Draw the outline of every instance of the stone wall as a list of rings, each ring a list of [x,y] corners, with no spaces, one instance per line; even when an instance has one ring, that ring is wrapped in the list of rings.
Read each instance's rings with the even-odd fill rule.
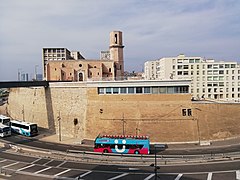
[[[197,103],[190,101],[190,95],[172,94],[136,94],[132,95],[128,94],[124,95],[98,95],[96,87],[88,87],[82,86],[65,87],[63,86],[46,88],[15,88],[11,89],[7,108],[8,114],[13,118],[38,123],[39,126],[49,129],[58,134],[60,126],[63,136],[78,138],[80,140],[85,138],[90,139],[94,139],[99,133],[104,134],[109,134],[148,135],[152,142],[170,142],[210,140],[227,138],[239,136],[240,118],[240,105],[238,104]],[[191,109],[191,116],[183,116],[182,109]]]
[[[34,122],[38,124],[38,126],[49,129],[53,132],[58,134],[60,126],[63,136],[79,138],[80,139],[84,138],[84,133],[86,109],[86,101],[87,103],[86,94],[86,88],[81,88],[77,87],[65,88],[60,87],[56,88],[12,88],[10,92],[8,106],[8,115],[14,119],[24,120],[28,122]]]

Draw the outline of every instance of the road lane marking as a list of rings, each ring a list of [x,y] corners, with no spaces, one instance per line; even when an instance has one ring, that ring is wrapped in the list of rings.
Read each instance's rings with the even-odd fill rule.
[[[212,172],[208,173],[208,175],[207,180],[211,180],[212,178]]]
[[[43,158],[39,158],[34,161],[30,163],[33,164],[42,159]]]
[[[42,165],[44,166],[53,161],[55,160],[53,159],[49,161]]]
[[[59,167],[66,163],[66,161],[63,161],[62,163],[55,167]]]
[[[16,162],[2,167],[0,168],[5,168],[19,163],[20,162]]]
[[[0,164],[2,162],[8,161],[5,159],[1,161],[0,160]]]
[[[66,170],[54,175],[55,176],[59,176],[71,170],[72,169],[66,169]]]
[[[149,180],[156,174],[150,174],[149,176],[144,179],[145,180]]]
[[[36,165],[32,164],[27,166],[26,166],[17,170],[17,171],[21,171],[25,169],[29,168]]]
[[[129,174],[130,173],[124,173],[122,174],[121,174],[115,177],[108,179],[109,180],[114,180],[120,178]]]
[[[48,167],[43,169],[42,169],[34,173],[35,174],[37,174],[41,172],[45,171],[53,167]]]
[[[236,173],[236,180],[240,180],[240,170],[237,170]]]
[[[79,176],[77,176],[81,178],[91,173],[93,171],[89,171]]]
[[[134,171],[141,170],[138,168],[117,168],[120,170],[125,170]]]
[[[175,179],[175,180],[179,180],[182,176],[184,174],[178,174],[178,175]]]

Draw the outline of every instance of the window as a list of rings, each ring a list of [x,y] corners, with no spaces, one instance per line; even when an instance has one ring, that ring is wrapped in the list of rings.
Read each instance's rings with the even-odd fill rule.
[[[178,71],[178,75],[182,75],[182,71]]]
[[[187,110],[186,109],[182,109],[182,116],[186,116],[186,114]]]
[[[119,88],[115,88],[117,87],[113,88],[113,94],[118,94],[119,92]]]
[[[212,76],[208,76],[207,79],[208,81],[212,81],[213,77]]]
[[[127,88],[125,87],[121,87],[120,89],[120,93],[123,94],[127,93]]]
[[[188,65],[184,65],[183,68],[184,69],[188,69]]]
[[[106,94],[111,94],[112,92],[112,88],[106,88]]]
[[[128,92],[129,94],[133,94],[134,92],[134,87],[128,87]]]
[[[173,94],[174,92],[174,88],[172,87],[167,87],[167,90],[168,94]]]
[[[207,68],[210,69],[212,68],[212,65],[208,65]]]
[[[190,59],[189,62],[190,63],[194,63],[194,59]]]
[[[111,72],[111,68],[109,68],[109,72]]]
[[[144,93],[150,93],[150,87],[144,87]]]
[[[161,94],[165,94],[166,92],[166,87],[160,87],[159,90]]]
[[[136,93],[142,93],[142,87],[136,87]]]
[[[178,65],[178,69],[182,69],[182,65]]]
[[[158,94],[158,87],[152,87],[152,93],[154,94]]]
[[[219,70],[219,74],[224,74],[224,71],[223,70]]]
[[[100,94],[104,94],[104,88],[98,88],[98,93]]]
[[[117,44],[117,34],[115,34],[115,44]]]
[[[192,109],[182,109],[182,116],[192,116]]]

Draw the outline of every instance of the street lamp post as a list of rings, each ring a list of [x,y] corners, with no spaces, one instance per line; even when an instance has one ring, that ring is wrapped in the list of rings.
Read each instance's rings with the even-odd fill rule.
[[[21,70],[22,69],[18,68],[18,81],[22,80],[21,79]]]
[[[149,166],[154,167],[155,178],[153,179],[157,180],[158,179],[157,170],[161,168],[158,166],[157,165],[157,151],[156,153],[157,148],[163,148],[163,145],[165,148],[165,145],[161,144],[154,144],[154,150],[155,158],[155,162]]]

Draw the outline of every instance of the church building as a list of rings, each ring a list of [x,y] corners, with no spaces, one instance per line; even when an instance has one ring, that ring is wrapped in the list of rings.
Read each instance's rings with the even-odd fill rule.
[[[100,55],[100,59],[86,59],[82,56],[80,52],[76,51],[70,51],[65,48],[43,48],[42,52],[43,64],[43,71],[44,79],[48,81],[83,81],[116,80],[122,80],[124,76],[124,66],[123,51],[124,45],[123,47],[122,32],[120,31],[112,31],[110,34],[110,41],[109,50],[105,51],[101,51]]]

